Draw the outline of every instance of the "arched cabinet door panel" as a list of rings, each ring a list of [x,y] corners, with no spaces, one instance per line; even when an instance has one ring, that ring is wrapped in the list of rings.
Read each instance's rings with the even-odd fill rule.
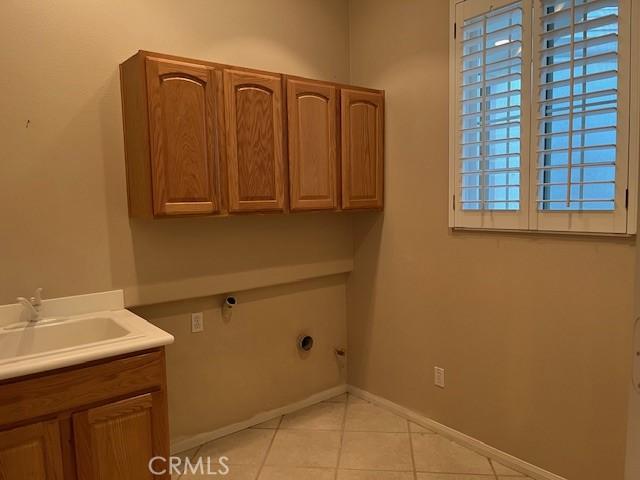
[[[342,152],[342,208],[347,209],[374,209],[383,207],[384,167],[384,97],[382,93],[353,89],[341,89],[341,130]]]
[[[291,209],[295,211],[308,210],[332,210],[338,207],[338,190],[337,123],[337,88],[331,85],[305,80],[287,79],[288,137],[290,200]]]
[[[220,210],[219,191],[219,131],[216,104],[218,100],[217,92],[220,82],[221,72],[212,67],[158,58],[147,57],[146,67],[153,202],[154,216],[201,214],[211,214]]]
[[[228,190],[229,212],[283,211],[285,206],[285,169],[283,143],[283,119],[282,80],[280,75],[272,75],[236,70],[224,70],[224,81]]]

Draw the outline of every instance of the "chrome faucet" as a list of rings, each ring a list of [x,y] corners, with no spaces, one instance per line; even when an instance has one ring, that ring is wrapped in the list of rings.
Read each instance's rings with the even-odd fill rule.
[[[42,303],[42,288],[38,288],[36,291],[34,296],[29,299],[22,297],[17,297],[17,302],[21,304],[25,310],[29,315],[29,322],[32,323],[38,322],[41,319],[40,310]]]

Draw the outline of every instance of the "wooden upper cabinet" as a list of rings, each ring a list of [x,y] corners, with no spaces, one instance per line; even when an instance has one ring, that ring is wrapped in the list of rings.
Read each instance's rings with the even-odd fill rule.
[[[341,89],[341,100],[342,182],[342,208],[348,209],[383,208],[384,173],[384,96],[382,92],[354,89]]]
[[[172,216],[353,209],[381,209],[383,205],[383,178],[384,92],[264,72],[156,53],[141,51],[120,65],[129,213],[131,217],[163,217]]]
[[[337,88],[331,85],[305,80],[287,79],[288,137],[290,200],[291,211],[305,210],[334,209],[338,207],[337,169]]]
[[[285,205],[285,167],[283,147],[283,119],[282,80],[280,75],[273,75],[236,70],[224,70],[224,77],[227,165],[229,212],[282,211]]]
[[[158,57],[141,52],[121,65],[122,98],[130,217],[156,217],[176,215],[210,214],[219,212],[223,207],[220,196],[221,143],[224,127],[222,115],[222,70],[212,66]]]
[[[216,116],[216,93],[219,83],[220,72],[210,67],[148,57],[146,62],[151,158],[153,185],[153,209],[155,215],[211,214],[219,210],[218,181],[217,121]]]
[[[48,421],[6,431],[0,432],[0,479],[33,480],[64,480],[61,448],[60,441],[60,430],[57,421]]]

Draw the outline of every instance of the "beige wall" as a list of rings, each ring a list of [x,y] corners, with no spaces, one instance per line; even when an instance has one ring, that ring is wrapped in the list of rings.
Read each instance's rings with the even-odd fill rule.
[[[349,382],[415,410],[507,452],[573,480],[623,479],[635,254],[634,242],[615,239],[481,233],[451,233],[447,227],[448,196],[447,149],[448,28],[449,2],[445,0],[352,0],[350,4],[351,38],[351,82],[387,89],[386,205],[383,219],[375,215],[359,217],[355,222],[356,265],[348,284]],[[447,388],[441,391],[433,386],[433,365],[446,367]]]
[[[351,218],[335,214],[226,218],[175,219],[163,221],[129,221],[127,211],[118,65],[139,48],[336,81],[348,81],[348,31],[347,4],[342,0],[109,0],[91,1],[69,0],[53,1],[0,1],[0,66],[0,179],[0,304],[8,303],[42,285],[48,298],[122,287],[140,297],[155,299],[198,296],[227,289],[238,291],[242,302],[233,321],[226,325],[216,316],[220,297],[151,307],[140,311],[177,336],[176,344],[168,349],[173,440],[248,418],[263,409],[286,405],[344,381],[329,350],[344,341],[345,315],[344,276],[309,281],[242,293],[245,288],[332,272],[338,264],[347,269],[353,257]],[[317,330],[318,349],[306,360],[298,359],[292,346],[301,329]],[[207,331],[197,337],[187,333],[190,311],[206,310]]]
[[[188,296],[199,278],[218,286],[228,279],[234,290],[243,288],[237,273],[251,273],[241,278],[269,276],[277,266],[277,280],[296,278],[301,274],[287,275],[286,268],[310,264],[303,276],[313,275],[313,266],[352,258],[351,219],[338,215],[315,215],[213,219],[183,219],[153,222],[129,221],[126,210],[125,177],[118,65],[139,48],[331,80],[348,81],[348,33],[347,4],[342,0],[186,0],[118,0],[46,2],[27,0],[0,2],[0,61],[3,73],[0,77],[0,179],[0,216],[3,226],[0,236],[0,305],[43,286],[50,297],[125,287],[163,285]]]
[[[174,335],[175,343],[166,349],[171,431],[174,443],[247,419],[257,414],[284,406],[345,382],[345,364],[335,356],[335,347],[346,347],[345,280],[343,276],[332,276],[292,284],[246,291],[238,295],[238,305],[233,311],[231,318],[223,318],[220,306],[224,297],[218,296],[137,308],[135,312]],[[190,333],[190,312],[204,311],[205,317],[205,332],[194,334]],[[295,346],[299,334],[312,335],[316,341],[310,353],[301,354]]]

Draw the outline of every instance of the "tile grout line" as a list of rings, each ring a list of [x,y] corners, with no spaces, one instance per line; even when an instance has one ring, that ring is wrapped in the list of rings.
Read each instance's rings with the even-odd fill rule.
[[[499,480],[497,472],[493,463],[493,460],[490,458],[488,458],[488,460],[490,464],[490,466],[493,472],[494,478],[497,480]]]
[[[277,425],[273,432],[273,434],[259,467],[254,480],[258,480],[264,468],[269,454],[271,450],[277,434],[284,419],[284,415],[281,415]]]
[[[406,419],[408,433],[410,450],[412,466],[414,480],[417,480],[417,471],[416,467],[414,450],[413,445],[413,438],[411,430],[410,422]]]
[[[201,444],[195,448],[195,450],[192,456],[186,458],[192,458],[197,459],[198,457],[198,453],[201,451],[205,444]],[[183,464],[182,472],[177,476],[176,480],[180,480],[184,475],[185,473],[185,469]]]
[[[345,402],[331,402],[327,400],[319,403],[343,403],[343,417],[340,429],[330,430],[326,431],[340,432],[339,448],[337,458],[337,463],[335,467],[316,467],[301,465],[293,468],[317,468],[322,470],[326,470],[334,469],[334,480],[338,479],[346,432],[346,424],[349,405],[353,404],[352,399],[350,394],[345,394]],[[270,429],[273,433],[265,452],[259,465],[253,480],[258,480],[262,474],[276,437],[278,432],[290,430],[296,431],[320,431],[322,430],[310,429],[283,428],[284,420],[285,415],[281,415],[275,427]],[[418,474],[423,472],[417,470],[413,440],[414,432],[411,431],[411,422],[405,418],[405,420],[408,429],[404,431],[409,435],[409,442],[411,458],[412,470],[405,472],[413,474],[413,479],[418,480]],[[495,467],[494,460],[483,455],[484,458],[489,462],[492,473],[470,473],[465,475],[483,477],[490,474],[494,480],[499,480],[500,478]],[[196,447],[194,452],[191,458],[197,458],[206,444],[203,444]],[[374,470],[355,468],[345,468],[345,470],[361,471],[365,472],[370,471],[379,471]],[[177,479],[185,478],[185,471],[178,475]],[[368,431],[364,430],[360,433],[377,432],[374,430]],[[522,480],[530,479],[529,477],[523,476]],[[438,473],[436,472],[423,471],[426,473]],[[433,433],[429,432],[429,434],[438,435],[437,433]],[[422,433],[417,432],[416,435],[422,435]],[[516,476],[513,480],[519,480]],[[453,473],[447,473],[448,476]]]
[[[344,404],[344,413],[342,421],[342,425],[339,446],[338,456],[337,460],[335,473],[334,480],[338,480],[340,462],[341,462],[342,453],[344,440],[346,426],[346,422],[348,410],[350,395],[349,393],[345,393],[346,396]]]

